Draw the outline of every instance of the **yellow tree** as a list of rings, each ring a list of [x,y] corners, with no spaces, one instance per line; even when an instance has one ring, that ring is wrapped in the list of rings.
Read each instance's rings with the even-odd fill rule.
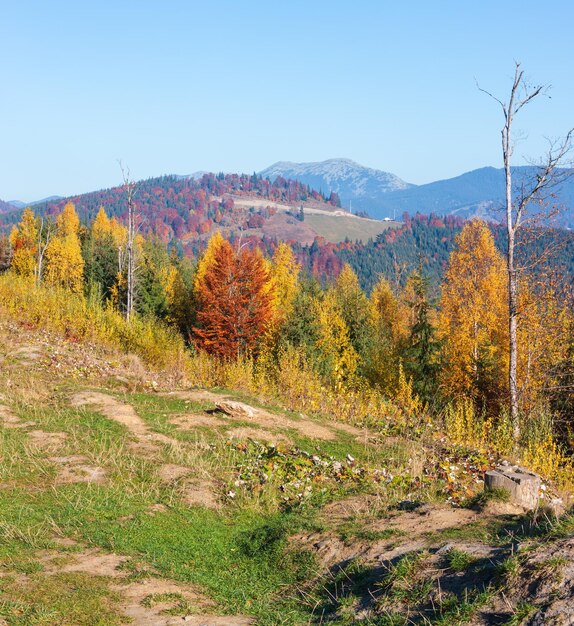
[[[370,316],[372,321],[376,326],[384,327],[393,342],[398,343],[407,336],[408,332],[408,324],[407,326],[408,314],[406,308],[396,296],[388,280],[382,275],[373,289],[370,299]]]
[[[74,292],[81,292],[83,288],[83,281],[84,261],[82,256],[79,235],[79,219],[72,202],[68,202],[56,220],[56,235],[50,242],[46,250],[46,259],[45,280],[50,284],[67,288]]]
[[[112,233],[111,222],[105,211],[104,207],[101,206],[91,226],[91,233],[95,242],[99,243],[106,240]]]
[[[536,284],[535,288],[524,280],[521,281],[518,307],[521,321],[517,334],[519,347],[517,366],[519,384],[518,389],[518,397],[521,408],[527,411],[532,410],[548,390],[557,388],[560,384],[556,365],[568,361],[569,345],[569,327],[571,312],[564,294],[558,295],[557,290],[548,284]]]
[[[369,324],[372,338],[368,356],[367,375],[371,382],[377,385],[387,394],[394,394],[398,385],[400,372],[400,356],[402,344],[408,335],[408,310],[394,294],[390,284],[382,275],[372,291],[369,303]]]
[[[331,289],[323,298],[315,298],[313,302],[313,309],[316,328],[315,348],[318,353],[317,364],[321,373],[333,383],[335,387],[339,388],[354,381],[359,360],[359,356],[352,344],[349,329],[342,315]]]
[[[213,265],[216,253],[226,240],[223,237],[219,231],[216,231],[209,241],[207,247],[198,264],[193,285],[196,294],[204,279],[207,269]]]
[[[189,295],[180,269],[173,264],[168,267],[163,269],[160,273],[160,280],[165,291],[166,299],[168,307],[167,321],[179,327],[186,336],[191,328],[189,305]]]
[[[456,247],[451,254],[442,287],[438,325],[439,336],[443,342],[443,352],[444,366],[441,370],[441,385],[446,397],[466,397],[488,403],[500,401],[505,388],[506,369],[508,365],[507,310],[506,304],[507,294],[506,276],[504,259],[495,246],[492,235],[486,223],[479,219],[467,223],[456,239]]]
[[[369,302],[361,287],[357,276],[350,265],[346,263],[330,291],[342,317],[349,331],[350,340],[356,352],[364,357],[371,341],[368,324],[369,314]]]
[[[118,250],[125,250],[127,243],[127,231],[126,227],[119,222],[116,217],[112,217],[109,221],[110,227],[110,231]],[[120,263],[118,264],[121,266],[124,264]]]
[[[290,246],[285,243],[280,243],[274,253],[272,262],[270,268],[270,273],[272,284],[273,298],[272,303],[274,314],[275,325],[280,326],[291,313],[298,288],[298,279],[300,271],[300,266],[297,262]]]
[[[26,208],[23,213],[22,218],[18,226],[14,226],[10,234],[10,242],[13,252],[11,266],[14,271],[19,274],[26,277],[32,277],[35,273],[37,258],[37,254],[38,226],[36,217],[30,208]]]

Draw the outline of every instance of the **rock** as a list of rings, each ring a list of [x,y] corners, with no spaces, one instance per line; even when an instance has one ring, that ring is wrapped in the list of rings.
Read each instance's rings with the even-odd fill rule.
[[[405,511],[413,511],[420,507],[422,502],[410,500],[406,500],[400,501],[397,506],[398,510]]]
[[[443,556],[447,554],[454,548],[456,548],[456,545],[452,543],[446,543],[436,551],[436,554],[439,555]]]
[[[224,413],[233,417],[242,418],[246,417],[250,418],[254,417],[255,413],[254,409],[248,405],[239,402],[233,401],[220,401],[215,404],[217,410],[221,411]]]
[[[501,489],[507,491],[511,502],[520,506],[527,510],[532,510],[538,507],[539,493],[541,482],[540,477],[535,474],[516,466],[507,465],[500,465],[497,469],[489,470],[485,473],[484,486],[485,491],[492,491],[496,489]]]

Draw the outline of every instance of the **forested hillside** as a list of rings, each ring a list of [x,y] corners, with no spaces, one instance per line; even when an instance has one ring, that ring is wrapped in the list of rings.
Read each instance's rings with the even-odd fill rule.
[[[334,384],[356,388],[360,381],[393,397],[407,380],[421,402],[441,405],[460,395],[476,398],[480,407],[498,408],[504,397],[505,342],[498,334],[505,328],[504,263],[491,228],[484,222],[420,216],[385,234],[385,240],[362,245],[348,243],[292,248],[285,243],[269,242],[266,248],[227,240],[218,230],[197,259],[179,255],[176,248],[169,249],[156,235],[137,234],[131,244],[129,230],[101,208],[88,228],[82,227],[73,203],[68,202],[54,222],[39,218],[28,208],[10,234],[6,263],[12,272],[36,284],[69,290],[120,313],[133,311],[146,318],[158,319],[180,332],[187,343],[210,354],[233,359],[248,355],[273,360],[283,351],[294,347],[317,374]],[[544,397],[545,385],[556,385],[561,376],[569,376],[571,274],[558,276],[556,262],[549,267],[534,262],[547,243],[541,238],[522,247],[524,270],[520,276],[525,320],[530,320],[523,333],[532,398]],[[474,329],[463,342],[469,362],[460,364],[462,378],[470,376],[468,393],[454,389],[443,395],[442,377],[453,371],[453,359],[463,358],[464,352],[443,352],[470,315],[477,315],[474,324],[483,324],[479,307],[498,311],[479,337]],[[457,289],[461,302],[448,319],[446,302]],[[565,237],[562,259],[571,263],[572,237]],[[135,258],[131,287],[128,271],[129,255]],[[468,299],[481,296],[474,313]],[[551,369],[563,360],[565,371]],[[463,265],[454,272],[455,260]]]
[[[528,582],[542,575],[534,562],[515,559],[516,545],[528,545],[545,559],[549,542],[561,551],[560,529],[572,525],[571,515],[556,523],[574,485],[572,418],[574,296],[571,285],[544,280],[530,271],[520,273],[519,379],[521,388],[518,437],[508,410],[508,320],[506,267],[486,222],[418,217],[363,248],[372,251],[394,245],[396,263],[417,262],[365,291],[351,265],[358,244],[320,244],[298,249],[273,241],[262,251],[253,241],[232,242],[216,231],[196,259],[179,254],[152,233],[130,235],[125,225],[99,208],[95,219],[82,225],[71,201],[51,221],[27,208],[10,233],[0,287],[1,426],[5,477],[0,496],[6,522],[0,528],[6,540],[1,615],[14,624],[49,624],[69,623],[90,626],[97,611],[105,626],[125,625],[129,616],[168,626],[184,619],[197,624],[320,624],[328,614],[339,625],[365,619],[381,624],[410,622],[491,624],[493,616],[521,614],[561,610],[569,600],[563,584],[553,584],[550,598],[524,584],[520,593],[512,590],[521,576]],[[527,516],[501,492],[482,492],[482,473],[505,459],[521,464],[544,477],[538,496],[545,516]],[[444,269],[435,290],[413,248]],[[133,298],[129,298],[128,254],[134,254]],[[301,255],[322,280],[302,272]]]
[[[334,278],[345,263],[349,263],[357,275],[363,289],[370,293],[381,274],[394,285],[403,286],[412,272],[421,267],[428,280],[433,293],[438,295],[438,289],[446,268],[449,256],[455,246],[456,237],[462,230],[466,222],[463,218],[454,216],[441,217],[418,214],[412,218],[406,213],[400,227],[391,229],[379,235],[376,239],[366,242],[355,242],[349,241],[333,244],[319,239],[310,246],[293,245],[297,258],[310,274],[323,281]],[[522,265],[533,275],[550,277],[571,284],[574,273],[574,232],[568,230],[539,228],[524,234],[524,242],[519,248],[519,258]],[[488,223],[498,250],[503,251],[506,243],[506,229],[494,223]]]
[[[14,211],[14,206],[8,203],[1,200],[0,201],[0,213],[4,213]]]
[[[135,200],[136,211],[140,218],[142,230],[147,233],[152,232],[166,242],[174,238],[193,239],[211,231],[215,228],[250,229],[249,220],[257,212],[235,207],[234,197],[252,197],[266,200],[270,205],[274,203],[299,204],[303,202],[316,203],[328,210],[339,206],[339,201],[334,193],[328,198],[304,184],[292,180],[276,179],[273,183],[257,175],[215,174],[205,174],[198,180],[175,176],[166,176],[138,182]],[[82,222],[91,222],[103,206],[110,217],[124,217],[126,212],[125,187],[118,187],[35,205],[34,209],[39,215],[56,216],[68,202],[73,202]],[[21,211],[13,211],[8,215],[3,215],[0,222],[5,226],[19,221]],[[266,218],[265,203],[260,212]]]

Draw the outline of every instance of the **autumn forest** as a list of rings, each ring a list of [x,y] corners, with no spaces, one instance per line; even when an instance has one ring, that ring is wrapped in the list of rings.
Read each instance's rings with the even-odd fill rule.
[[[343,246],[341,256],[332,255],[330,273],[309,262],[315,253],[296,244],[264,242],[263,250],[252,237],[226,239],[215,225],[204,249],[196,258],[168,245],[155,233],[135,235],[135,309],[142,320],[154,320],[190,357],[217,368],[243,369],[250,385],[281,395],[300,394],[301,407],[320,407],[323,390],[330,390],[335,405],[350,406],[366,420],[373,405],[383,406],[411,426],[432,422],[453,441],[508,451],[518,448],[534,467],[550,463],[568,473],[567,453],[572,441],[572,359],[574,320],[571,286],[555,272],[543,274],[543,269],[520,274],[519,366],[521,441],[514,441],[507,409],[508,330],[507,284],[504,258],[495,244],[494,230],[481,220],[450,222],[427,217],[418,221],[425,229],[456,227],[450,251],[444,252],[443,270],[431,278],[421,255],[413,270],[401,277],[382,272],[363,289],[365,275],[372,276],[372,266],[361,272],[354,245]],[[5,298],[16,286],[46,294],[55,289],[62,299],[74,298],[119,320],[125,312],[127,231],[123,222],[100,208],[94,218],[82,226],[75,205],[68,201],[56,215],[39,216],[27,208],[9,233],[10,266],[1,283]],[[305,380],[305,390],[296,388],[303,381],[290,380],[291,389],[285,392],[285,371]],[[283,194],[310,194],[309,190],[284,184]],[[84,332],[70,324],[66,331],[71,338]],[[417,221],[407,220],[406,230],[416,233]],[[400,231],[394,231],[385,239],[390,244]],[[226,219],[216,209],[215,222]],[[13,292],[14,306],[23,306]],[[385,248],[385,240],[370,245]],[[24,316],[34,316],[33,306]]]

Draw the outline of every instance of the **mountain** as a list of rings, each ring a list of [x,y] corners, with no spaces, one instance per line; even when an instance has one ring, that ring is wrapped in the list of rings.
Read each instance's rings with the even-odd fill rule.
[[[18,209],[22,209],[26,207],[33,206],[45,203],[52,202],[56,202],[62,199],[64,197],[56,195],[54,195],[38,200],[29,202],[25,202],[18,200],[12,200],[5,203],[11,206],[9,210]]]
[[[372,216],[380,219],[387,216],[400,215],[404,212],[411,214],[418,212],[426,214],[456,214],[464,217],[479,216],[494,219],[500,219],[500,208],[504,206],[505,190],[505,181],[504,170],[491,167],[484,167],[453,178],[383,194],[379,197],[377,209],[371,211]],[[574,227],[574,179],[566,177],[553,191],[552,203],[564,209],[559,220],[562,226]],[[517,196],[523,183],[527,185],[537,174],[537,168],[532,166],[513,167],[513,179],[514,192]],[[559,170],[559,177],[567,174],[567,170]]]
[[[58,195],[53,195],[48,197],[28,203],[27,206],[32,206],[44,203],[51,202],[55,202],[59,201],[63,199],[63,197]]]
[[[392,222],[361,218],[341,209],[335,199],[328,199],[302,182],[278,178],[273,182],[258,175],[218,174],[197,174],[188,176],[166,176],[137,182],[136,209],[142,220],[141,227],[144,233],[154,233],[166,242],[175,238],[181,241],[183,246],[191,249],[198,246],[216,229],[230,237],[252,238],[256,242],[264,240],[280,240],[309,245],[318,237],[334,243],[350,240],[367,241],[399,225]],[[69,200],[73,202],[82,222],[87,223],[93,220],[101,206],[109,215],[125,219],[126,203],[125,192],[121,186],[66,198],[49,199],[33,206],[35,213],[55,217]],[[0,213],[0,230],[7,231],[20,220],[22,209],[11,208],[11,212]]]
[[[274,180],[279,177],[297,180],[308,185],[314,189],[320,190],[328,197],[331,191],[336,193],[340,197],[342,206],[356,210],[370,211],[378,207],[379,199],[387,193],[410,188],[414,186],[405,182],[394,174],[363,166],[349,159],[340,158],[317,162],[304,163],[278,162],[259,172],[261,176]]]
[[[20,209],[22,209],[29,205],[28,204],[24,202],[17,200],[11,200],[6,203],[12,207],[8,210],[13,210],[13,208]]]
[[[441,180],[418,186],[406,183],[393,174],[362,166],[348,159],[333,159],[318,163],[299,163],[279,162],[261,171],[261,175],[274,180],[279,176],[301,181],[323,192],[327,197],[332,190],[339,195],[343,206],[367,212],[376,219],[400,217],[405,211],[412,216],[416,213],[446,215],[452,214],[467,217],[478,216],[495,220],[500,219],[500,208],[504,205],[505,191],[504,170],[491,167],[480,168],[449,179]],[[558,221],[561,226],[574,228],[574,178],[567,178],[553,191],[552,203],[562,208]],[[518,166],[513,168],[513,177],[515,193],[519,192],[522,183],[532,180],[538,174],[535,166]],[[559,176],[566,174],[567,170],[559,170]]]
[[[178,179],[202,180],[200,179],[205,175],[210,173],[210,172],[202,170],[201,170],[188,175],[176,175],[174,176]]]
[[[6,213],[14,210],[16,208],[15,207],[11,202],[7,202],[0,200],[0,213]]]

